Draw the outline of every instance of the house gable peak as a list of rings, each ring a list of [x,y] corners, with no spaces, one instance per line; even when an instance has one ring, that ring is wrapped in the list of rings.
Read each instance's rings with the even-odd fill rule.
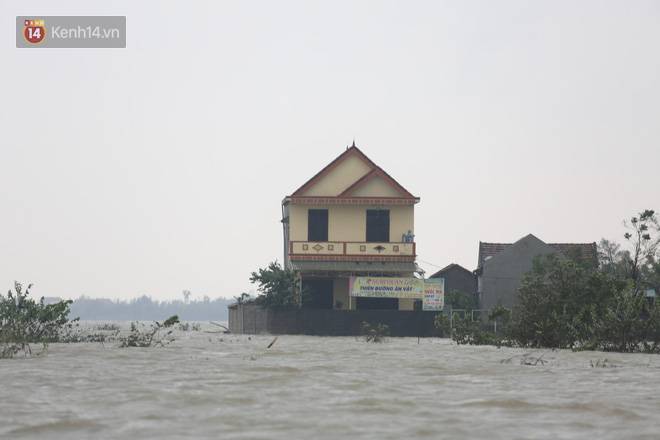
[[[288,197],[291,199],[312,197],[313,198],[356,199],[393,199],[406,200],[414,204],[419,200],[409,192],[393,178],[364,154],[352,141],[352,145]]]

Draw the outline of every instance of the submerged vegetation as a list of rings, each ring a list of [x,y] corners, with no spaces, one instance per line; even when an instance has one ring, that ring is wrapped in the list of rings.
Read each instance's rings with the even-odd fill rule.
[[[598,266],[555,255],[547,255],[536,259],[532,270],[523,278],[519,291],[519,305],[510,313],[504,309],[492,310],[488,320],[474,321],[467,317],[454,319],[452,337],[458,344],[559,348],[630,352],[660,353],[660,304],[652,294],[660,287],[660,226],[655,211],[646,210],[624,223],[628,230],[624,235],[628,249],[606,240],[600,241]],[[436,326],[441,329],[447,326],[444,319],[436,319]]]
[[[177,314],[162,322],[156,321],[148,325],[140,322],[133,322],[127,335],[121,335],[120,326],[114,323],[102,323],[87,329],[81,329],[78,318],[69,320],[71,300],[65,300],[47,305],[43,297],[37,302],[30,296],[31,284],[24,288],[21,283],[16,282],[13,291],[9,291],[7,295],[0,295],[0,358],[11,358],[21,355],[25,357],[45,354],[49,343],[105,342],[109,341],[118,342],[120,347],[141,347],[164,346],[174,341],[174,328],[183,331],[201,331],[201,325],[194,323],[180,323]],[[38,346],[38,350],[33,349]]]
[[[0,358],[11,358],[21,353],[25,356],[44,353],[49,342],[58,342],[63,332],[71,329],[77,319],[70,321],[69,317],[71,300],[62,301],[52,304],[46,304],[43,298],[36,302],[30,295],[31,284],[24,288],[21,283],[15,281],[14,292],[10,290],[6,296],[0,294]],[[33,353],[31,344],[38,345],[42,348],[39,352]]]
[[[148,326],[144,323],[136,322],[131,322],[130,332],[127,336],[119,338],[120,343],[120,347],[141,347],[164,346],[174,341],[172,334],[174,330],[174,325],[179,323],[179,317],[175,315],[162,322],[155,321]]]
[[[371,324],[367,322],[362,322],[361,329],[366,342],[380,343],[385,341],[385,339],[389,334],[389,328],[387,325],[380,323],[375,324]]]

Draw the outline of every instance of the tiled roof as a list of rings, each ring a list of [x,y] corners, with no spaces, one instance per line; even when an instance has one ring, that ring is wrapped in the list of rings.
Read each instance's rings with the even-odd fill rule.
[[[596,243],[546,243],[548,245],[567,257],[576,260],[580,260],[584,262],[597,263],[597,248]],[[486,259],[496,255],[505,249],[513,245],[513,243],[495,243],[479,242],[478,266],[481,267]]]
[[[460,265],[456,263],[451,263],[433,274],[428,278],[437,278],[448,271],[449,270],[453,268],[457,268],[472,274],[472,271],[471,271]]]
[[[499,253],[508,247],[512,245],[512,243],[489,243],[480,241],[479,244],[478,266],[480,267],[487,258],[495,255]]]

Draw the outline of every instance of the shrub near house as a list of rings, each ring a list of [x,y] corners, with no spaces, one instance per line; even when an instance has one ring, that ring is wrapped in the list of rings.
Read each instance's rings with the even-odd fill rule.
[[[654,282],[654,274],[659,273],[660,227],[654,211],[647,210],[632,218],[626,224],[629,229],[624,236],[628,243],[628,250],[620,250],[620,246],[601,240],[600,266],[587,265],[578,260],[551,253],[539,256],[534,259],[532,270],[524,276],[517,297],[518,304],[514,308],[511,322],[495,340],[517,346],[604,350],[609,351],[660,353],[660,303],[647,299],[644,287]],[[467,329],[467,336],[456,342],[473,343],[483,340],[475,335],[480,329]]]

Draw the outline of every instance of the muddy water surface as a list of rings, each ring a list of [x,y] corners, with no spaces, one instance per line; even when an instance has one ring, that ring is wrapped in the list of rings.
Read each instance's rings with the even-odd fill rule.
[[[265,349],[272,337],[179,332],[177,341],[164,348],[118,348],[112,344],[53,344],[44,358],[0,360],[0,439],[36,438],[61,439],[147,438],[346,439],[444,438],[449,439],[560,439],[567,438],[620,439],[660,439],[660,356],[589,353],[531,351],[546,362],[531,366],[520,361],[527,350],[456,346],[447,340],[392,338],[382,344],[368,344],[356,338],[331,338],[282,335],[271,349]],[[590,366],[607,358],[604,368]]]

